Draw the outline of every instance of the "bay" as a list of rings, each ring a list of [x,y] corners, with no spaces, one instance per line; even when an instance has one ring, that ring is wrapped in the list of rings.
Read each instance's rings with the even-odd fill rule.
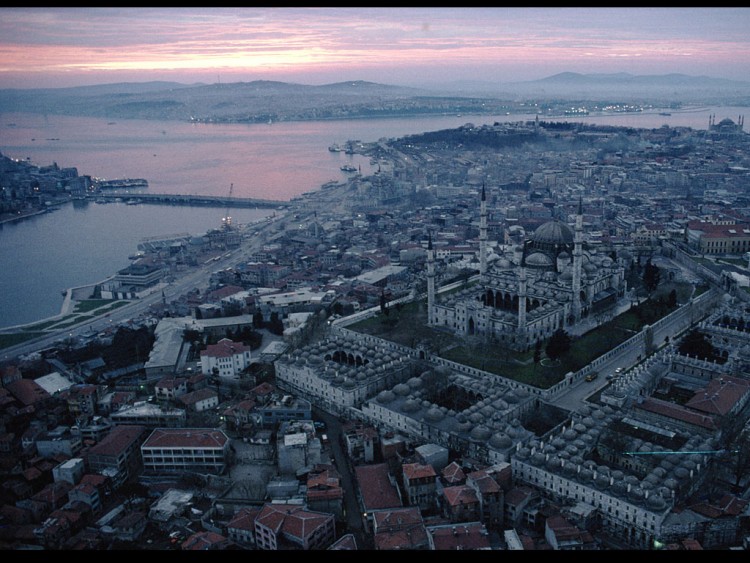
[[[518,115],[450,115],[423,117],[299,122],[279,122],[271,124],[214,124],[140,120],[113,120],[67,116],[7,113],[0,115],[0,153],[44,167],[56,162],[59,167],[75,167],[79,174],[103,178],[146,178],[149,183],[148,193],[226,196],[247,197],[287,201],[332,180],[342,181],[347,175],[339,169],[344,163],[360,167],[365,176],[374,171],[368,157],[328,151],[328,146],[358,139],[364,142],[457,127],[470,123],[477,125],[533,120],[536,113]],[[141,238],[179,233],[200,234],[218,226],[224,210],[215,208],[87,203],[66,205],[54,212],[3,225],[0,231],[0,328],[36,321],[60,313],[62,289],[99,282],[127,265]],[[716,123],[727,117],[736,121],[747,109],[739,107],[705,107],[659,115],[659,111],[553,118],[548,119],[630,127],[655,128],[664,125],[707,129],[710,115],[716,115]],[[232,210],[234,223],[251,222],[272,213],[268,210]]]

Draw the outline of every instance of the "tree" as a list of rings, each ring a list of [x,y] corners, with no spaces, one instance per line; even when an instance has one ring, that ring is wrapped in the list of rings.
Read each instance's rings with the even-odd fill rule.
[[[660,282],[661,273],[659,268],[651,262],[649,258],[644,268],[643,277],[643,282],[646,289],[650,294],[657,288]]]
[[[681,354],[699,358],[704,360],[712,358],[714,355],[714,347],[704,333],[698,330],[691,330],[683,339],[678,348],[678,350]]]
[[[282,320],[279,317],[278,313],[274,311],[271,314],[270,319],[268,325],[268,329],[271,333],[279,336],[283,335],[284,328]]]
[[[264,327],[264,320],[262,312],[258,310],[256,310],[256,311],[253,315],[253,327],[256,329],[260,329]]]
[[[381,313],[385,315],[389,315],[389,310],[387,306],[386,299],[384,292],[384,291],[381,290],[380,303],[380,309]]]
[[[553,360],[556,360],[569,351],[571,346],[571,339],[567,332],[562,329],[557,329],[550,338],[545,349],[547,356]]]
[[[668,304],[670,308],[673,308],[677,306],[677,294],[675,289],[672,289],[669,294],[668,297]]]

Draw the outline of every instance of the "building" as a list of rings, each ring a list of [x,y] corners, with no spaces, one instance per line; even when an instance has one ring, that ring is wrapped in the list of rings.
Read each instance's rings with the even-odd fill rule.
[[[159,405],[144,401],[140,401],[123,407],[119,410],[111,414],[110,418],[115,425],[142,425],[150,428],[163,427],[183,427],[186,421],[186,410],[178,408],[166,408]]]
[[[251,548],[255,546],[255,520],[260,512],[260,508],[240,508],[229,521],[226,526],[228,538],[239,546]]]
[[[113,487],[117,488],[139,473],[142,466],[139,448],[146,434],[146,427],[139,425],[123,425],[114,427],[106,437],[89,449],[86,455],[87,464],[90,472],[103,474],[111,478]]]
[[[377,344],[370,344],[336,336],[320,342],[300,348],[279,358],[274,364],[276,372],[277,385],[334,413],[345,413],[349,407],[357,407],[378,393],[408,379],[412,374],[412,350],[377,339]]]
[[[85,472],[85,464],[83,458],[71,458],[53,468],[52,472],[54,481],[66,481],[72,485],[78,484],[82,478]]]
[[[251,364],[251,348],[241,343],[235,342],[227,338],[223,338],[217,344],[209,345],[200,353],[202,373],[206,375],[215,375],[228,378],[239,379],[240,374]]]
[[[427,526],[426,529],[429,540],[429,546],[430,550],[445,551],[470,550],[474,551],[481,550],[490,550],[492,549],[489,539],[489,534],[487,529],[481,522],[470,522],[466,523],[454,523],[443,525]]]
[[[310,420],[305,421],[299,421],[285,422],[280,425],[277,435],[277,445],[278,467],[282,475],[296,475],[299,470],[311,468],[321,463],[322,444],[316,434],[313,422]]]
[[[453,331],[457,334],[498,340],[501,344],[516,350],[527,351],[539,341],[547,340],[555,331],[594,317],[593,313],[612,308],[626,292],[625,269],[607,255],[587,249],[583,239],[582,211],[580,202],[574,230],[559,220],[548,221],[537,228],[531,237],[501,255],[488,256],[486,244],[480,244],[480,279],[478,283],[440,298],[436,295],[434,256],[431,238],[428,245],[427,275],[428,285],[428,325]],[[480,243],[487,240],[485,193],[483,188],[481,206]]]
[[[702,254],[723,255],[743,255],[750,250],[750,223],[738,221],[734,219],[722,220],[693,220],[688,222],[685,228],[685,236],[687,244]]]
[[[178,399],[179,403],[185,406],[186,409],[195,413],[206,411],[216,407],[219,405],[219,398],[217,393],[215,390],[207,388],[204,388],[182,395]]]
[[[276,550],[293,548],[307,550],[314,550],[325,549],[333,543],[336,538],[334,515],[310,511],[299,505],[287,504],[270,504],[266,503],[255,518],[255,539],[257,548],[263,550]]]
[[[388,470],[388,465],[384,463],[355,466],[355,474],[360,496],[359,500],[363,515],[363,521],[367,529],[374,530],[374,513],[383,510],[389,510],[403,507],[401,495],[395,480]]]
[[[312,416],[311,403],[304,399],[294,397],[290,395],[278,396],[262,404],[255,407],[255,415],[257,423],[263,427],[273,429],[279,424],[284,422],[293,421],[311,420]]]
[[[305,493],[305,500],[308,508],[315,511],[333,514],[339,522],[344,520],[344,491],[341,485],[341,481],[340,476],[333,466],[323,465],[319,465],[314,467],[307,477]]]
[[[415,506],[423,510],[428,510],[434,507],[436,500],[436,490],[437,474],[431,465],[427,465],[415,463],[407,463],[402,465],[403,477],[403,484],[409,506]]]
[[[373,539],[376,550],[424,550],[429,549],[429,539],[421,513],[418,507],[405,507],[375,511],[373,515]]]
[[[188,388],[187,379],[181,377],[169,376],[161,379],[156,383],[154,388],[155,398],[160,401],[171,401],[188,392]]]
[[[38,454],[43,457],[48,458],[61,454],[71,458],[76,456],[81,450],[83,446],[82,439],[80,433],[72,431],[70,427],[63,426],[59,426],[52,430],[40,434],[35,441]]]
[[[222,474],[227,466],[227,457],[230,443],[228,438],[222,431],[214,429],[190,428],[181,429],[165,428],[157,428],[151,432],[140,448],[144,467],[144,471],[157,474],[194,472]]]

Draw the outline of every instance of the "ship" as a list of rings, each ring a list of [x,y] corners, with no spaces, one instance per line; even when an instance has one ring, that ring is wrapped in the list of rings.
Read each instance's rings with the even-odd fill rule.
[[[357,168],[354,166],[347,164],[340,166],[340,168],[342,171],[350,173],[357,172]]]

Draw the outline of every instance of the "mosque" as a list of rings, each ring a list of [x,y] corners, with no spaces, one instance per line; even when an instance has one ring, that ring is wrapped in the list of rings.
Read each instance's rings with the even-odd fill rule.
[[[480,283],[438,298],[435,286],[435,261],[431,238],[428,243],[427,260],[428,320],[430,326],[449,330],[458,335],[474,335],[497,342],[517,351],[529,351],[537,342],[546,340],[558,329],[565,329],[583,321],[596,325],[595,314],[612,308],[626,294],[625,268],[608,255],[587,248],[583,238],[583,223],[582,204],[579,199],[574,231],[562,221],[553,220],[539,226],[529,238],[501,254],[488,255],[486,193],[483,185],[481,196],[480,223]]]

